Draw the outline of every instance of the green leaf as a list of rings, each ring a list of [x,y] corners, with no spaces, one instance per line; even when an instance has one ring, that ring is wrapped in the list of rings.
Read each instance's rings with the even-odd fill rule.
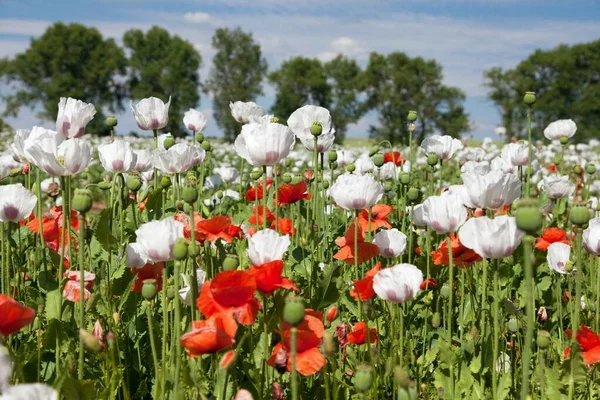
[[[61,320],[61,308],[62,294],[59,289],[51,291],[47,293],[44,311],[45,313],[46,320],[50,321],[54,319],[57,320]]]
[[[336,302],[340,296],[340,291],[337,287],[337,278],[341,276],[342,269],[337,262],[331,262],[325,266],[322,272],[321,277],[318,281],[318,288],[316,298],[320,299],[316,309],[320,310],[327,306]]]
[[[111,221],[112,217],[110,208],[105,208],[100,214],[97,220],[96,227],[94,232],[94,236],[101,245],[105,251],[110,252],[118,249],[118,242],[116,238],[112,235],[111,228]]]
[[[90,400],[95,398],[94,391],[94,382],[89,380],[80,381],[70,378],[66,378],[64,382],[63,381],[62,392],[67,400]]]

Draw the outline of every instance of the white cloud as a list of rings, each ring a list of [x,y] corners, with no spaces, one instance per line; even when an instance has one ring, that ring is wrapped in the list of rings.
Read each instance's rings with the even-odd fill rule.
[[[199,24],[202,23],[206,23],[210,21],[211,20],[211,16],[207,13],[201,12],[189,12],[184,15],[184,19],[186,22]]]

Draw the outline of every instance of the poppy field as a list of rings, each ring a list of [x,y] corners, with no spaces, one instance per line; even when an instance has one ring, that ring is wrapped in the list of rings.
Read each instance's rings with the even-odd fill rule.
[[[595,368],[600,361],[600,220],[598,216],[600,181],[595,179],[600,142],[576,143],[577,120],[558,120],[545,127],[528,125],[529,140],[500,143],[484,140],[478,147],[449,136],[433,135],[419,143],[412,137],[419,114],[409,111],[405,128],[407,145],[373,141],[371,146],[336,145],[335,127],[328,109],[307,105],[284,118],[268,115],[255,103],[234,102],[229,107],[240,129],[234,144],[204,138],[205,115],[190,108],[182,120],[190,135],[181,139],[162,132],[169,120],[169,103],[151,96],[131,106],[132,116],[147,137],[119,137],[116,117],[105,119],[112,135],[101,139],[85,131],[95,112],[95,105],[61,97],[55,127],[16,131],[0,155],[0,290],[0,399],[375,399],[600,399],[600,377]],[[523,113],[535,109],[535,94],[528,92],[523,99]],[[531,141],[532,130],[537,130],[544,140]]]

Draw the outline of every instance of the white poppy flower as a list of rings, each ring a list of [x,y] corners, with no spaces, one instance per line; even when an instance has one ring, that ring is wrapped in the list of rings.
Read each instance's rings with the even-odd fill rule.
[[[177,143],[167,150],[157,150],[154,155],[155,166],[161,171],[167,173],[180,173],[187,172],[190,168],[199,164],[204,160],[206,152],[198,146],[193,146],[186,143]]]
[[[442,136],[438,135],[434,135],[427,138],[421,143],[421,147],[426,154],[436,154],[439,160],[448,160],[453,156],[455,152],[463,148],[464,147],[461,141],[450,136],[446,135]]]
[[[524,233],[517,228],[515,217],[503,215],[491,219],[487,217],[469,218],[459,231],[460,242],[466,247],[474,251],[483,258],[499,259],[510,256],[519,245]]]
[[[544,135],[547,139],[552,140],[559,140],[563,137],[570,138],[575,135],[577,128],[576,124],[573,120],[569,119],[559,120],[553,122],[548,125],[544,131]]]
[[[521,196],[521,182],[514,174],[506,174],[500,171],[492,171],[484,175],[480,175],[468,172],[462,174],[461,177],[469,195],[470,203],[465,205],[471,208],[498,209],[508,205]]]
[[[393,258],[402,254],[406,248],[407,240],[406,235],[397,229],[393,229],[381,230],[374,235],[373,243],[377,245],[382,256],[388,258]]]
[[[207,119],[203,113],[192,108],[184,113],[183,122],[186,128],[191,131],[195,133],[196,132],[202,132],[207,124]]]
[[[547,252],[547,260],[549,268],[553,271],[562,274],[566,274],[567,272],[565,268],[570,259],[571,248],[568,244],[560,242],[556,242],[549,245]]]
[[[346,173],[339,176],[329,190],[329,192],[337,205],[347,210],[359,210],[371,207],[380,200],[383,195],[383,186],[378,182],[369,174],[361,175]]]
[[[145,254],[150,262],[159,262],[173,260],[173,248],[177,239],[184,238],[184,227],[182,223],[172,218],[168,218],[158,221],[151,221],[140,226],[136,231],[136,243],[139,245],[138,250],[138,254]]]
[[[169,101],[165,104],[160,98],[153,97],[143,99],[133,107],[133,102],[130,102],[130,107],[134,115],[138,127],[143,130],[155,130],[164,128],[168,123],[168,113],[171,100],[169,96]]]
[[[278,163],[287,157],[294,145],[295,139],[292,132],[287,126],[277,123],[271,123],[264,125],[253,123],[243,125],[240,135],[236,139],[234,145],[239,156],[247,160],[251,165],[258,166],[270,166]]]
[[[57,132],[66,138],[77,138],[82,137],[85,133],[85,129],[87,125],[93,118],[96,112],[94,105],[90,103],[86,103],[77,99],[61,97],[58,106],[58,113],[56,123],[56,128]]]
[[[411,264],[399,264],[389,268],[381,269],[374,277],[373,282],[373,288],[376,294],[383,299],[395,303],[403,303],[410,300],[416,296],[420,290],[420,286],[423,281],[423,273],[415,266]]]
[[[98,148],[98,156],[105,170],[112,173],[125,172],[129,172],[136,166],[137,156],[131,148],[130,143],[122,140],[118,139],[109,144],[101,144]]]
[[[265,115],[265,111],[262,107],[257,104],[253,102],[247,102],[237,101],[234,103],[230,101],[230,107],[231,113],[234,119],[238,122],[244,124],[250,122],[250,117],[260,117]]]
[[[585,248],[587,252],[595,256],[600,255],[600,218],[593,218],[588,223],[588,227],[584,230],[582,235],[584,248]]]
[[[22,184],[18,184],[0,185],[0,221],[5,222],[11,221],[17,223],[28,217],[34,209],[37,202],[37,196],[27,189]]]
[[[465,221],[467,217],[467,212],[461,196],[454,192],[444,192],[439,196],[431,196],[426,199],[420,207],[415,207],[413,211],[413,223],[418,226],[430,226],[439,234],[444,234],[456,231]]]
[[[553,175],[544,178],[540,183],[549,198],[558,199],[566,198],[570,196],[575,190],[575,184],[570,181],[568,176],[557,176]]]
[[[252,265],[259,266],[275,260],[282,260],[284,254],[290,245],[290,240],[288,235],[280,236],[276,231],[269,229],[264,229],[257,232],[251,237],[248,240],[248,245],[247,254]]]

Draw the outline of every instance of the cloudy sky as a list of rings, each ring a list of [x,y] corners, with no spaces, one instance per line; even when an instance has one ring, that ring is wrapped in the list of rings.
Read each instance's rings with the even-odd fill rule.
[[[261,45],[271,70],[290,57],[300,55],[328,60],[340,52],[352,57],[364,66],[371,51],[386,53],[401,51],[410,55],[436,59],[444,66],[444,79],[447,84],[459,87],[467,94],[466,108],[475,127],[473,134],[476,138],[491,136],[500,119],[496,109],[486,98],[486,91],[482,84],[483,71],[493,66],[512,67],[537,48],[549,49],[563,43],[572,44],[600,38],[600,0],[277,0],[45,0],[0,0],[0,57],[10,57],[27,49],[30,38],[41,35],[53,21],[77,22],[96,27],[105,35],[121,41],[123,33],[132,28],[147,29],[153,25],[161,26],[193,43],[202,55],[201,80],[207,75],[214,52],[210,45],[210,39],[216,28],[241,26],[243,30],[252,32]],[[7,120],[15,128],[24,128],[39,123],[33,111],[23,110],[19,116]],[[349,129],[349,137],[366,137],[368,126],[376,123],[376,115],[370,114]],[[136,128],[131,114],[119,115],[119,130],[126,132]],[[267,108],[273,103],[273,90],[266,86],[264,95],[257,102]],[[203,95],[199,107],[210,117],[212,100]],[[205,132],[209,135],[220,135],[212,119]]]

